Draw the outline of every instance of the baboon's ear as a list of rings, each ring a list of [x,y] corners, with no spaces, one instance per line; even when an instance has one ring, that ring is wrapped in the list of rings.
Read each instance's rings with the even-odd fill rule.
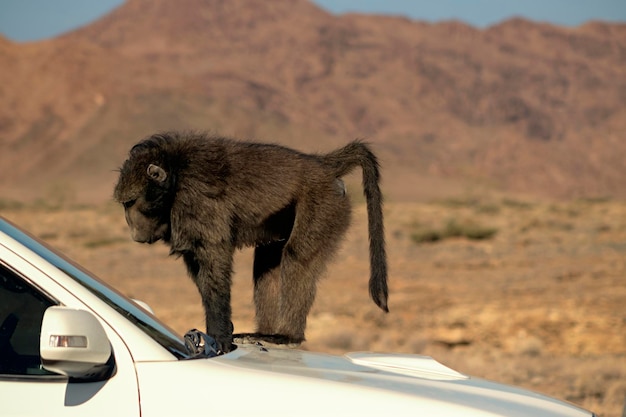
[[[152,164],[150,164],[147,169],[147,175],[154,180],[158,182],[163,182],[167,179],[167,175],[166,171],[162,168],[156,165]]]

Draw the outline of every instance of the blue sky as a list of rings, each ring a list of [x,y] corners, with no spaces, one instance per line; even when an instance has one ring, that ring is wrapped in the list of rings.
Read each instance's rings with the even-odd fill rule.
[[[417,20],[424,20],[433,22],[452,19],[460,20],[478,27],[485,27],[514,16],[521,16],[532,20],[549,22],[560,25],[575,26],[589,20],[598,20],[626,22],[626,0],[314,0],[317,4],[334,13],[353,11],[407,16]],[[98,18],[104,13],[121,4],[124,0],[0,0],[0,33],[14,41],[29,41],[48,38],[84,25]]]

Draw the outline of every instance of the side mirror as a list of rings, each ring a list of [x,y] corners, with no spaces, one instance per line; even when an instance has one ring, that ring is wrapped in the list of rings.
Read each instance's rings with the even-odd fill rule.
[[[110,343],[104,329],[96,317],[87,311],[58,306],[52,306],[45,311],[42,324],[40,339],[40,352],[43,367],[47,370],[80,380],[97,381],[108,379],[113,373],[115,366]]]
[[[147,311],[153,315],[155,315],[155,314],[152,308],[145,302],[140,300],[134,299],[132,299],[132,301]]]

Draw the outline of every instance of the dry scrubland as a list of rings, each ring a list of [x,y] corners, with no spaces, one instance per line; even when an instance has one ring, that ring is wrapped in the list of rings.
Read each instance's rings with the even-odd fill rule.
[[[626,397],[626,203],[611,201],[584,201],[549,203],[498,198],[478,199],[466,197],[430,203],[388,204],[385,208],[390,269],[391,314],[385,315],[367,298],[368,263],[364,207],[357,205],[349,235],[321,283],[314,308],[310,316],[305,349],[339,353],[351,350],[410,352],[430,355],[458,370],[481,377],[522,386],[582,405],[604,416],[619,416]],[[36,204],[26,205],[4,202],[0,213],[61,250],[128,295],[148,302],[160,317],[179,332],[203,327],[201,305],[195,288],[187,277],[181,261],[168,257],[165,245],[143,246],[130,241],[121,209],[112,205],[94,207]],[[244,251],[236,257],[233,297],[235,331],[253,331],[253,312],[251,286],[251,251]]]

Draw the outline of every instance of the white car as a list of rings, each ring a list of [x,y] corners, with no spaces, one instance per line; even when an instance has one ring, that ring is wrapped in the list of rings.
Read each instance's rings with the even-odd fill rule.
[[[592,416],[592,413],[555,399],[520,389],[466,376],[424,356],[395,354],[353,353],[341,357],[286,348],[276,348],[244,343],[228,354],[216,356],[202,352],[202,341],[211,341],[197,332],[188,337],[177,335],[139,303],[128,299],[74,263],[0,217],[0,416],[167,416],[182,415],[233,416],[327,416],[331,415],[386,416],[552,416]]]

